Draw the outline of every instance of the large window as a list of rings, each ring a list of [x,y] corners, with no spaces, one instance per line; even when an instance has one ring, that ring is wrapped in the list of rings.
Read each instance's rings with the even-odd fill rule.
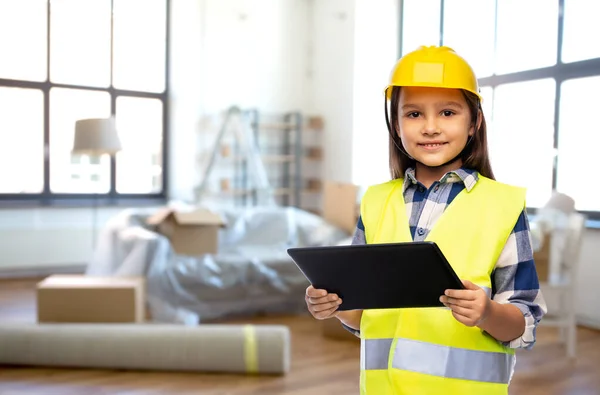
[[[168,0],[0,0],[0,162],[0,201],[15,200],[29,200],[47,203],[63,200],[87,198],[100,195],[116,199],[164,197],[166,184],[166,155],[168,35]],[[122,149],[115,155],[91,156],[71,154],[76,119],[105,118],[114,115]]]
[[[593,19],[600,11],[600,2],[583,0],[401,0],[402,21],[401,38],[401,54],[412,51],[420,45],[446,45],[453,48],[468,60],[476,72],[484,99],[483,108],[488,123],[490,152],[493,169],[498,180],[528,188],[528,207],[539,207],[546,202],[554,189],[574,197],[578,210],[587,212],[591,217],[600,218],[600,200],[596,198],[593,176],[596,166],[596,147],[600,142],[600,129],[593,119],[598,101],[594,94],[600,87],[600,47],[593,44],[593,38],[600,34],[600,25]]]

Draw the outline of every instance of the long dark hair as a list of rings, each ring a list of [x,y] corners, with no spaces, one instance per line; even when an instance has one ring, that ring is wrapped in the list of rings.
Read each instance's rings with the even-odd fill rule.
[[[406,169],[410,167],[414,168],[416,164],[414,159],[409,158],[404,152],[398,149],[397,145],[402,147],[402,143],[399,135],[399,125],[398,110],[401,87],[392,87],[390,118],[388,125],[389,131],[389,166],[392,179],[396,179],[404,177]],[[463,167],[478,171],[480,174],[491,179],[495,179],[493,173],[490,163],[487,142],[486,122],[482,111],[481,113],[481,124],[476,130],[470,142],[463,151],[462,156]],[[470,113],[471,121],[471,125],[477,126],[477,122],[478,114],[481,109],[481,104],[477,95],[465,90],[461,90],[467,104]],[[387,100],[386,102],[386,115],[387,113]]]

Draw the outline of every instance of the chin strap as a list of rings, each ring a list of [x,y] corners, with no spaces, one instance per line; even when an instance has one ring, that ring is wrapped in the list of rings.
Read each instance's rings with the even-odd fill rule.
[[[386,122],[389,133],[393,143],[400,152],[405,155],[410,159],[416,161],[416,159],[409,155],[396,141],[396,139],[400,140],[393,130],[390,124],[387,101],[387,89],[384,95],[384,102]],[[473,135],[471,135],[463,148],[460,153],[453,158],[446,162],[442,164],[434,166],[427,166],[433,168],[439,168],[453,163],[460,159],[466,150],[473,139]]]

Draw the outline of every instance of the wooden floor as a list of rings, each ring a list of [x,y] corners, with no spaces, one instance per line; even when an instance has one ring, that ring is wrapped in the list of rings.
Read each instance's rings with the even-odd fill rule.
[[[317,323],[311,317],[261,317],[243,321],[255,323],[273,323],[289,325],[292,332],[292,365],[290,374],[280,377],[251,377],[240,375],[218,375],[153,372],[134,372],[103,370],[85,370],[0,367],[0,395],[30,394],[51,395],[100,395],[116,394],[129,395],[182,394],[232,394],[284,394],[288,395],[339,394],[358,394],[359,352],[359,342],[324,339],[319,333]],[[564,349],[557,341],[557,334],[553,329],[539,328],[538,341],[533,351],[518,351],[517,369],[511,385],[510,394],[545,395],[600,395],[600,332],[581,328],[579,332],[577,361],[568,361],[564,356]],[[0,281],[0,322],[35,322],[34,281],[29,280]]]

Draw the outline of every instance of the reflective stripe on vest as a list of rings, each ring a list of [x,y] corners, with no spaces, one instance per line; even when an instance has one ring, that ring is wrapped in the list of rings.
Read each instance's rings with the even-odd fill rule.
[[[441,377],[470,380],[483,382],[508,384],[511,378],[515,361],[514,356],[506,353],[486,352],[448,347],[406,339],[397,339],[391,368],[416,372]],[[364,369],[369,370],[387,369],[390,351],[394,339],[365,339],[363,344],[364,358]]]

